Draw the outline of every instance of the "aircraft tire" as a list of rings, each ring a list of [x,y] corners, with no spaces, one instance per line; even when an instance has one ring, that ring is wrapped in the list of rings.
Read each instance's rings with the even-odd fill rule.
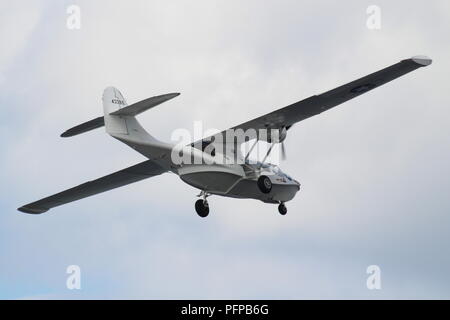
[[[287,210],[286,206],[282,203],[278,206],[278,210],[280,214],[284,216],[285,215],[287,214]]]
[[[209,215],[209,206],[207,201],[201,200],[197,200],[195,204],[195,209],[197,213],[200,217],[205,218]]]
[[[269,177],[268,177],[264,175],[260,176],[257,182],[257,184],[261,192],[267,194],[268,192],[269,194],[272,189],[272,183]]]

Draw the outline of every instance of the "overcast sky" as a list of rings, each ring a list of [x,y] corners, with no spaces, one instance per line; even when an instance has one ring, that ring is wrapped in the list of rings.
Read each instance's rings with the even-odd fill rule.
[[[0,121],[2,154],[0,166],[0,298],[146,298],[330,298],[334,299],[353,298],[450,298],[450,180],[450,100],[449,96],[450,46],[450,3],[446,1],[303,1],[53,1],[0,1],[0,99],[2,114]],[[210,217],[200,220],[193,207],[199,191],[185,184],[174,174],[167,174],[52,210],[39,217],[16,212],[18,206],[145,160],[142,156],[105,134],[103,128],[68,140],[58,136],[74,125],[102,115],[101,95],[104,88],[113,85],[119,88],[130,103],[158,94],[180,91],[183,95],[138,117],[149,133],[167,141],[175,128],[193,129],[193,122],[202,120],[206,127],[225,129],[418,54],[427,54],[434,63],[320,115],[300,123],[290,130],[286,143],[288,160],[282,163],[283,170],[301,182],[304,189],[288,204],[288,215],[281,217],[275,206],[255,201],[210,197]],[[75,264],[81,267],[81,291],[66,289],[66,267]],[[382,290],[368,290],[366,284],[368,265],[381,267]],[[66,8],[73,3],[81,8],[81,30],[68,30]],[[368,5],[376,4],[381,10],[381,30],[369,30],[366,25]]]

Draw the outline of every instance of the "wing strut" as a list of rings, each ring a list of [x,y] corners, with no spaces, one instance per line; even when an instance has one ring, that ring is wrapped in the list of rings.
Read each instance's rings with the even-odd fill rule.
[[[261,162],[261,163],[259,167],[261,168],[264,164],[267,158],[270,154],[275,144],[275,142],[272,142],[265,156]]]
[[[257,137],[254,144],[253,144],[245,157],[244,163],[245,161],[246,163],[251,153],[255,147],[258,143],[259,141],[258,137]]]

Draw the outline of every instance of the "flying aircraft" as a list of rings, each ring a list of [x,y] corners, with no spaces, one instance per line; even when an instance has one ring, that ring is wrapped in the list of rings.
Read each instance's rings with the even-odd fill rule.
[[[129,105],[119,91],[113,87],[105,88],[103,95],[103,107],[104,115],[74,127],[63,133],[61,137],[71,137],[104,126],[108,134],[145,156],[148,160],[95,180],[83,184],[21,207],[17,210],[31,214],[41,214],[55,207],[168,172],[175,173],[186,183],[200,190],[199,199],[195,203],[195,208],[198,215],[203,218],[209,215],[208,196],[215,195],[236,198],[247,198],[260,200],[266,203],[278,204],[278,210],[281,215],[288,213],[285,203],[293,199],[300,189],[300,183],[285,173],[278,166],[265,162],[275,145],[280,144],[284,154],[284,142],[290,128],[295,124],[332,108],[419,68],[430,65],[433,61],[425,56],[416,56],[404,60],[366,76],[321,94],[315,95],[229,129],[180,147],[158,140],[147,132],[136,119],[137,115],[162,103],[177,97],[180,93],[173,93],[157,96]],[[262,161],[251,161],[248,156],[258,142],[270,144],[266,155]],[[255,140],[246,154],[241,151],[242,144]],[[241,137],[237,137],[236,132],[240,132]]]

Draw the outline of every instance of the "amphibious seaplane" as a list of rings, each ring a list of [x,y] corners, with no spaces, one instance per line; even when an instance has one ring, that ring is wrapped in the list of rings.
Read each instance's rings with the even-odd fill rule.
[[[143,112],[178,96],[178,92],[157,96],[129,105],[117,88],[109,87],[103,92],[103,103],[104,115],[74,127],[63,133],[61,137],[71,137],[104,126],[108,134],[145,156],[148,160],[130,167],[18,208],[19,211],[31,214],[41,214],[55,207],[168,172],[175,173],[186,183],[200,190],[195,206],[196,211],[201,218],[209,215],[209,205],[207,199],[210,195],[216,195],[237,198],[247,198],[260,200],[266,203],[278,204],[279,213],[283,215],[287,213],[285,203],[291,200],[300,189],[300,183],[286,174],[275,165],[265,162],[275,144],[283,144],[289,130],[294,124],[321,113],[419,68],[430,65],[432,60],[425,56],[417,56],[404,60],[371,74],[321,94],[315,95],[206,138],[179,147],[158,140],[148,133],[137,121],[136,116]],[[250,161],[249,154],[258,141],[265,143],[269,146],[266,156],[262,161]],[[242,144],[248,142],[252,146],[245,155],[241,150]],[[229,133],[244,132],[244,138]],[[248,141],[254,141],[253,145]]]

